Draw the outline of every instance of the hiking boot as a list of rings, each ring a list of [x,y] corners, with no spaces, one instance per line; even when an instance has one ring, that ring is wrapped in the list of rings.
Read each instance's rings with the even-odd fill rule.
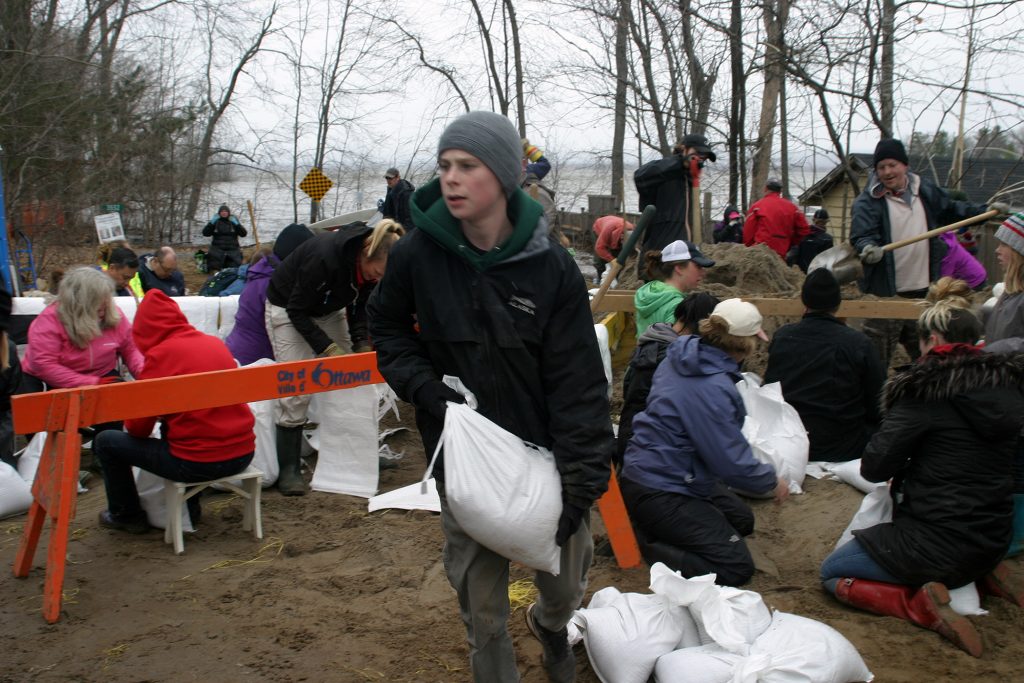
[[[575,657],[569,644],[567,630],[564,626],[560,631],[550,631],[536,622],[533,615],[535,604],[529,605],[525,613],[526,625],[533,636],[539,640],[543,648],[542,665],[551,683],[574,683],[575,679],[576,664]]]
[[[303,438],[303,430],[302,426],[294,427],[287,427],[278,425],[276,429],[276,444],[279,473],[277,484],[278,489],[283,496],[301,496],[307,493],[306,485],[301,473],[301,453]]]
[[[143,534],[149,531],[150,527],[145,512],[141,512],[137,515],[128,517],[116,517],[108,510],[103,510],[99,515],[99,524],[103,527],[133,534]]]
[[[1024,577],[1014,571],[1004,560],[989,574],[977,582],[978,587],[983,593],[1006,600],[1024,609]]]

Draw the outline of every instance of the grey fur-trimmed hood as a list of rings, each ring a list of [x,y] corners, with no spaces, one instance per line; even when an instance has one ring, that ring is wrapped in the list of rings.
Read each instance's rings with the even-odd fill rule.
[[[891,378],[883,388],[881,404],[883,412],[887,412],[896,401],[903,398],[915,398],[927,401],[942,401],[980,390],[1024,388],[1024,354],[1000,354],[979,353],[927,357],[924,361],[909,366]]]

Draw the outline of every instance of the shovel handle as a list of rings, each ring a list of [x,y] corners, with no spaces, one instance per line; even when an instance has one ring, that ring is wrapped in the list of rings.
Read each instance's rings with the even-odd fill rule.
[[[908,238],[887,244],[882,247],[883,251],[887,252],[955,230],[970,225],[978,223],[999,215],[999,211],[993,209],[969,218],[942,227],[936,228],[921,234]]]

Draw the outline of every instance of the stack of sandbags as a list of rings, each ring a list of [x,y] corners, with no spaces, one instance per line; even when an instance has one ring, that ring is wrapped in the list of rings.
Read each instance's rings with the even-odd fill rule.
[[[651,568],[651,595],[623,594],[610,587],[595,594],[588,608],[576,611],[570,631],[582,635],[594,671],[603,683],[645,683],[653,676],[656,683],[794,683],[851,683],[873,679],[856,649],[839,633],[825,624],[784,612],[771,613],[758,593],[714,585],[714,575],[685,579],[659,562]]]

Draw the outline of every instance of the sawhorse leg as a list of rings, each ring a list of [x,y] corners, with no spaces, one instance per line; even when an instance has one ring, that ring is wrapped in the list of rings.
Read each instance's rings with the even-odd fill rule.
[[[598,500],[598,507],[608,533],[609,540],[620,568],[631,569],[642,566],[642,557],[624,503],[615,473],[611,471],[608,488],[604,495]]]

